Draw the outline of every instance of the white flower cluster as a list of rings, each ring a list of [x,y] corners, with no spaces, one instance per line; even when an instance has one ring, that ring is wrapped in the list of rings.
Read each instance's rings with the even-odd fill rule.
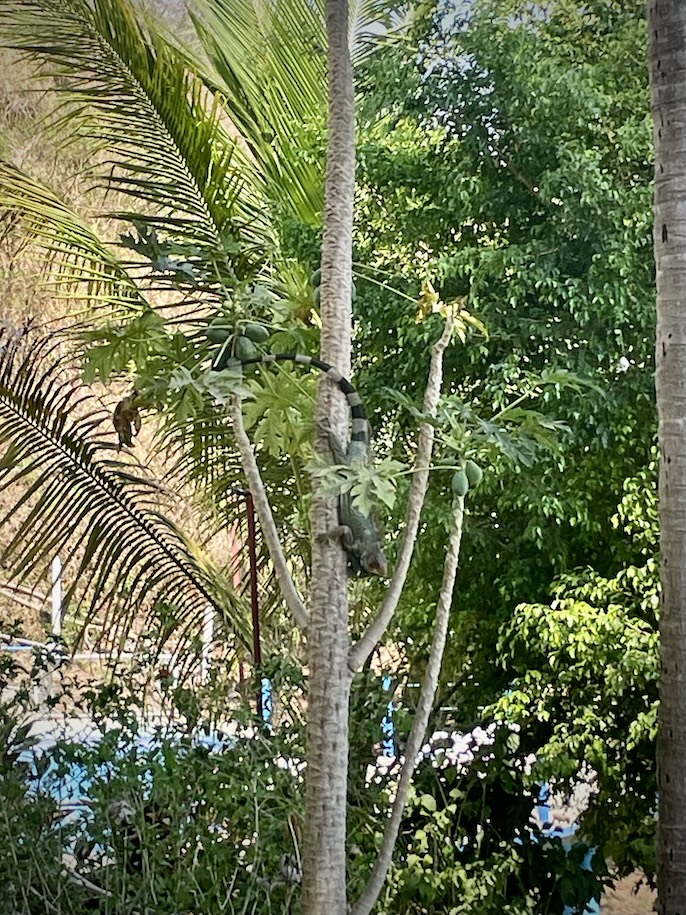
[[[494,754],[484,754],[484,749],[494,743],[498,728],[505,726],[512,732],[519,730],[518,725],[511,724],[505,725],[499,722],[493,722],[484,727],[478,726],[468,733],[450,732],[446,730],[434,732],[422,747],[417,757],[417,765],[424,760],[430,760],[432,767],[439,769],[455,768],[464,774],[478,756],[482,759],[494,759]],[[383,784],[398,772],[404,763],[404,756],[389,756],[379,755],[374,762],[367,767],[366,776],[366,784]],[[521,763],[530,765],[531,761]]]
[[[497,727],[496,723],[491,723],[485,728],[478,726],[468,733],[463,734],[454,732],[442,731],[434,732],[422,748],[418,757],[418,763],[423,759],[429,759],[434,768],[455,768],[464,772],[473,763],[477,753],[483,758],[492,758],[492,756],[484,756],[482,749],[494,743]]]

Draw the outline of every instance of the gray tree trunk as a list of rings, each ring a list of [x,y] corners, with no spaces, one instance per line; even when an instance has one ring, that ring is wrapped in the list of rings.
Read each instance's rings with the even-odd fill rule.
[[[685,915],[686,911],[686,2],[682,0],[648,0],[652,105],[655,141],[655,215],[654,236],[657,277],[657,318],[656,379],[661,461],[659,490],[662,564],[661,643],[661,699],[658,742],[659,815],[657,856],[659,911],[665,915]]]
[[[303,856],[303,915],[346,915],[346,813],[349,697],[352,676],[348,664],[349,639],[346,559],[339,543],[326,536],[338,524],[336,500],[322,498],[315,490],[312,511],[313,544],[311,610],[308,631],[308,717],[305,826]],[[352,258],[352,229],[355,176],[355,141],[353,77],[348,42],[348,0],[327,0],[328,65],[329,69],[329,121],[322,262],[322,358],[349,376],[350,370]],[[317,420],[327,422],[343,440],[347,434],[348,406],[338,389],[325,380],[318,389]],[[316,449],[328,453],[325,438],[319,434]]]

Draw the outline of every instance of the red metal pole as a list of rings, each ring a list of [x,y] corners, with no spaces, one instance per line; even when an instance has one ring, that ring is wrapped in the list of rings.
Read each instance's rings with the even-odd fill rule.
[[[244,490],[247,516],[251,603],[252,617],[254,666],[257,680],[257,697],[256,708],[258,717],[262,718],[263,713],[262,700],[262,685],[261,670],[262,662],[258,594],[255,514],[253,499],[249,490]]]

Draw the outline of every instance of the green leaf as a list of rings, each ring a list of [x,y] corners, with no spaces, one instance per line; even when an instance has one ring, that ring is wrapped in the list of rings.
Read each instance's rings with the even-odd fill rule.
[[[238,126],[263,175],[267,192],[275,197],[278,205],[304,223],[320,225],[323,197],[323,158],[309,153],[304,139],[310,132],[318,144],[326,105],[326,34],[321,0],[275,0],[267,4],[252,0],[196,0],[191,14],[204,47],[218,74],[227,112]]]
[[[22,518],[2,560],[19,581],[48,565],[57,551],[67,555],[65,563],[66,577],[71,583],[65,596],[65,604],[76,597],[86,610],[86,620],[97,617],[101,623],[108,620],[112,642],[126,632],[133,616],[154,618],[157,604],[173,601],[179,611],[173,626],[163,633],[189,636],[200,630],[205,609],[212,605],[230,629],[247,639],[245,605],[229,583],[159,510],[160,485],[137,472],[132,465],[113,457],[111,415],[92,397],[65,374],[65,366],[50,356],[49,344],[33,340],[29,355],[22,354],[21,342],[4,344],[0,353],[0,443],[8,449],[0,469],[0,492],[8,494],[16,483],[23,483],[7,515]],[[19,510],[27,505],[28,514]]]
[[[0,209],[12,218],[19,217],[21,229],[27,238],[36,243],[44,254],[44,265],[56,294],[69,298],[81,298],[93,304],[105,305],[109,313],[118,312],[123,316],[138,312],[146,304],[144,299],[122,263],[84,221],[47,187],[11,164],[0,160]]]
[[[430,794],[423,794],[419,799],[420,806],[425,810],[432,813],[437,811],[437,804],[436,800],[434,796]]]

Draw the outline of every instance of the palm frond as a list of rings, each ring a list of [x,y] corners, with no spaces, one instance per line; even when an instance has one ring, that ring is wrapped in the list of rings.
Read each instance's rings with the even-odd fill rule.
[[[324,130],[326,106],[326,35],[321,0],[194,0],[191,14],[199,36],[221,80],[225,109],[238,128],[264,175],[267,192],[276,203],[304,222],[317,225],[321,219],[323,195],[323,158],[316,155],[316,146]]]
[[[192,0],[190,13],[201,41],[219,76],[224,108],[238,128],[264,175],[268,195],[279,206],[305,223],[320,225],[323,198],[323,157],[319,148],[324,131],[327,106],[326,47],[327,39],[322,0]],[[400,0],[357,0],[350,3],[351,43],[354,62],[359,63],[402,25],[407,4]]]
[[[250,173],[250,165],[224,127],[220,100],[209,96],[205,84],[186,66],[186,58],[145,19],[128,0],[0,0],[3,17],[3,43],[49,65],[64,95],[61,122],[71,134],[96,145],[103,184],[136,202],[137,210],[115,215],[145,223],[175,240],[201,250],[205,258],[219,266],[227,276],[250,276],[263,259],[271,238],[260,201],[256,197],[257,180]]]
[[[168,469],[165,479],[171,487],[183,486],[195,490],[202,505],[211,506],[208,528],[210,535],[233,528],[240,543],[247,543],[248,535],[245,477],[235,445],[235,437],[225,412],[208,403],[205,408],[182,422],[167,422],[159,438],[158,447],[165,456]],[[293,466],[289,460],[260,461],[262,475],[269,492],[275,520],[295,573],[305,581],[309,576],[310,556],[310,540],[307,513],[295,518],[301,502],[293,493]],[[257,527],[257,559],[259,579],[263,584],[260,600],[261,611],[266,619],[283,603],[279,588],[268,586],[272,573],[270,556]]]
[[[0,442],[6,449],[0,463],[0,494],[21,481],[20,494],[7,515],[24,519],[1,559],[18,583],[47,566],[56,552],[67,553],[63,566],[71,582],[64,601],[76,600],[85,612],[85,621],[98,620],[110,637],[121,642],[134,624],[160,632],[160,639],[197,637],[206,608],[213,607],[223,620],[226,630],[248,644],[247,607],[226,578],[186,540],[176,526],[160,512],[161,487],[116,455],[114,444],[100,438],[110,425],[110,414],[63,369],[45,343],[33,346],[29,355],[24,355],[23,341],[4,341],[0,356]]]
[[[352,0],[349,9],[351,28],[351,50],[354,66],[360,65],[383,44],[391,40],[396,40],[402,35],[409,23],[411,12],[414,8],[404,0]]]
[[[14,229],[18,219],[23,236],[35,243],[42,252],[55,292],[62,297],[85,301],[92,305],[106,304],[109,315],[125,317],[138,312],[145,302],[138,288],[122,263],[93,230],[51,190],[10,163],[0,160],[0,225],[3,221],[10,230]]]
[[[225,411],[217,409],[215,405],[207,403],[205,409],[179,422],[167,423],[159,436],[159,448],[167,459],[167,477],[177,485],[200,485],[214,503],[213,495],[218,486],[241,488],[242,470],[232,430]]]

